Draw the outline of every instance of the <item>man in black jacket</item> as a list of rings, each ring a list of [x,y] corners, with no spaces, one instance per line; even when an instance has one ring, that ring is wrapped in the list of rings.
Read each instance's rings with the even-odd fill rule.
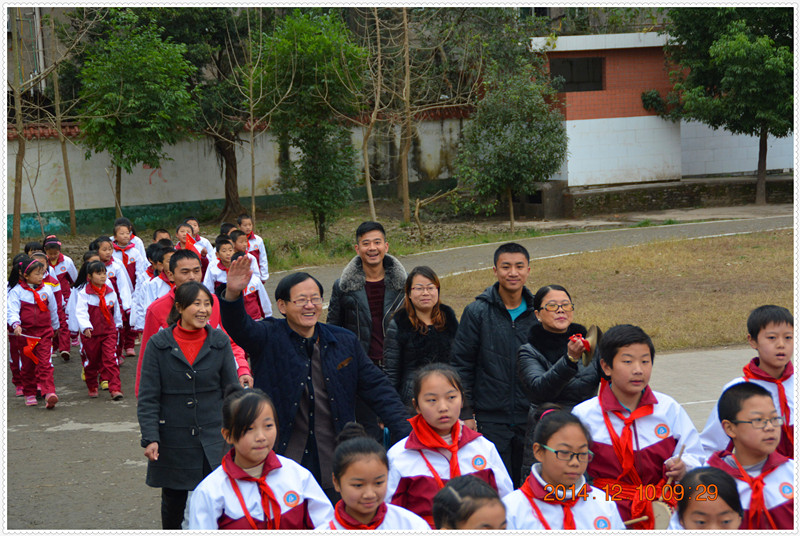
[[[487,289],[465,308],[452,348],[452,364],[460,374],[466,393],[468,407],[462,416],[468,426],[473,427],[495,444],[516,487],[520,485],[521,464],[529,403],[517,379],[517,351],[527,340],[528,331],[537,322],[533,308],[533,295],[525,286],[530,271],[529,254],[523,246],[515,243],[502,244],[495,252],[493,271],[498,281]]]
[[[357,254],[344,269],[340,278],[335,281],[328,308],[327,323],[345,328],[355,333],[365,352],[376,365],[383,368],[383,344],[385,333],[393,313],[403,305],[406,271],[397,259],[387,253],[389,246],[382,224],[368,220],[357,227],[355,250]],[[356,407],[356,418],[374,438],[380,441],[382,432],[378,426],[375,412],[362,401],[358,401]]]

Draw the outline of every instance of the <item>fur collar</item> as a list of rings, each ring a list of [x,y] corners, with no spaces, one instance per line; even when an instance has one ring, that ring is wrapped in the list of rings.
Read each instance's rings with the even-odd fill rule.
[[[355,256],[347,265],[342,272],[340,279],[340,289],[344,292],[350,292],[364,289],[366,280],[363,268],[362,260],[359,256]],[[383,262],[385,273],[384,281],[387,289],[391,289],[399,292],[403,292],[407,275],[405,269],[396,258],[386,253]]]

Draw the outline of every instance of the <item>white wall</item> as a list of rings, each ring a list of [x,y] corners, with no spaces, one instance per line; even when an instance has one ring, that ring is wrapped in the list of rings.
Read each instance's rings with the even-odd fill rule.
[[[757,136],[735,135],[722,129],[714,130],[704,124],[697,122],[681,122],[682,175],[687,176],[727,173],[755,173],[757,169],[759,147],[759,140]],[[794,165],[794,137],[776,138],[770,136],[768,140],[767,161],[767,169],[792,169]]]
[[[651,116],[639,117],[567,121],[566,126],[569,139],[566,172],[555,178],[567,178],[569,187],[604,185],[635,182],[646,182],[681,178],[681,145],[679,125]]]

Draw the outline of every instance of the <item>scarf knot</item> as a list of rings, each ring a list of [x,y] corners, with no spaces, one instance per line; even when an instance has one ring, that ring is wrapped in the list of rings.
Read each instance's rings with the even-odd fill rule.
[[[461,425],[460,420],[456,422],[451,429],[451,442],[447,443],[424,419],[421,414],[419,414],[408,420],[412,428],[412,433],[421,444],[426,448],[433,450],[441,448],[449,451],[450,455],[449,463],[450,473],[449,478],[451,479],[461,475],[458,460],[459,441],[461,429]],[[422,457],[440,488],[444,488],[444,483],[420,449]]]
[[[34,302],[40,310],[40,311],[45,312],[48,310],[48,306],[45,299],[44,299],[39,295],[38,290],[31,287],[24,280],[19,282],[20,287],[32,293],[34,298]]]
[[[244,514],[253,530],[258,530],[258,526],[256,522],[252,517],[247,508],[242,494],[237,483],[238,480],[255,482],[260,493],[262,508],[264,512],[264,520],[267,530],[279,530],[281,518],[281,507],[274,493],[266,481],[269,471],[266,466],[267,462],[265,459],[265,469],[261,477],[257,478],[251,476],[246,473],[234,463],[232,454],[235,450],[231,449],[222,459],[222,466],[240,503]]]
[[[336,521],[347,530],[374,530],[383,523],[388,508],[384,501],[380,503],[373,518],[368,524],[364,524],[357,520],[346,512],[346,507],[343,501],[341,499],[336,503],[334,512]]]
[[[109,292],[110,289],[105,285],[102,285],[102,287],[98,287],[89,281],[87,291],[89,293],[93,293],[97,295],[99,299],[99,307],[103,316],[108,323],[112,323],[112,316],[105,299],[105,294]]]

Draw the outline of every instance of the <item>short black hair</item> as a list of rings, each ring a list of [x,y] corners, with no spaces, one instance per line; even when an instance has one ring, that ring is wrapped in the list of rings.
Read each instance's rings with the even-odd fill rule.
[[[167,238],[163,238],[163,239],[158,240],[157,244],[163,247],[169,248],[173,248],[174,244],[171,240]]]
[[[246,252],[242,252],[238,251],[234,253],[231,258],[231,263],[239,258],[243,257],[248,254]]]
[[[179,249],[171,256],[169,264],[169,268],[170,272],[174,272],[177,267],[178,262],[182,260],[189,259],[193,259],[200,263],[200,257],[193,251],[189,249]]]
[[[523,254],[525,257],[527,262],[530,263],[530,258],[528,250],[523,246],[517,243],[511,242],[500,245],[494,252],[493,264],[496,266],[498,261],[499,256],[503,254]]]
[[[386,234],[384,227],[380,223],[373,221],[366,221],[361,223],[356,230],[355,237],[356,235],[356,243],[363,235],[372,231],[380,231],[385,240]]]
[[[368,436],[363,426],[354,422],[348,422],[336,438],[337,445],[334,450],[332,466],[333,478],[338,482],[346,471],[349,466],[360,458],[374,456],[388,469],[389,465],[386,449],[374,439]]]
[[[505,508],[496,490],[484,480],[471,474],[451,478],[435,495],[432,502],[432,516],[436,530],[457,529],[465,522],[479,509],[491,501],[498,501]]]
[[[199,221],[196,217],[192,216],[190,216],[185,218],[183,223],[187,223],[191,221],[194,221],[198,223],[199,225]]]
[[[150,243],[145,249],[145,253],[148,260],[156,262],[155,259],[155,255],[158,250],[163,248],[157,243]]]
[[[37,241],[30,241],[32,242],[27,242],[24,247],[24,252],[26,255],[30,253],[32,251],[38,250],[43,251],[43,248],[41,243]]]
[[[724,501],[730,508],[740,516],[744,514],[736,482],[732,476],[719,468],[707,466],[702,466],[687,472],[679,483],[687,492],[683,494],[677,504],[678,512],[678,517],[681,522],[690,502],[694,496],[713,485],[716,486],[718,497]],[[700,484],[704,487],[699,488]]]
[[[317,285],[319,289],[320,297],[323,297],[323,286],[318,280],[306,272],[295,272],[281,279],[275,290],[275,296],[276,300],[290,301],[291,297],[291,289],[298,284],[311,278]]]
[[[245,213],[241,214],[237,217],[237,224],[241,225],[242,223],[245,219],[249,219],[252,220],[251,216],[249,214]]]
[[[160,229],[156,229],[153,233],[153,240],[156,240],[156,236],[159,234],[161,234],[165,233],[171,237],[170,232],[163,228],[158,228]]]
[[[232,242],[236,242],[240,236],[247,236],[244,232],[238,229],[237,229],[230,231],[229,236]]]
[[[621,324],[612,327],[602,336],[598,344],[597,351],[600,359],[611,368],[613,368],[613,360],[620,348],[633,344],[641,343],[647,345],[650,351],[651,357],[651,361],[654,362],[655,352],[654,346],[651,338],[642,328],[629,324]]]
[[[215,238],[215,247],[218,251],[219,250],[221,246],[227,244],[233,246],[233,241],[226,235],[222,235],[222,234]]]
[[[176,252],[175,248],[171,246],[169,247],[159,247],[155,253],[153,259],[156,262],[163,262],[164,258],[167,254],[171,254]]]
[[[220,234],[225,234],[225,235],[229,234],[231,230],[236,228],[236,225],[232,223],[226,222],[225,222],[221,224],[220,229]]]
[[[746,381],[739,382],[726,389],[721,395],[718,402],[717,412],[720,423],[724,420],[733,421],[737,420],[737,414],[741,411],[743,403],[750,398],[757,396],[765,396],[772,400],[771,395],[765,388],[755,383]]]
[[[763,305],[753,310],[750,314],[747,321],[747,329],[750,336],[754,340],[758,338],[758,335],[768,324],[773,323],[778,325],[783,324],[787,324],[793,326],[793,316],[789,310],[784,307],[773,305]]]
[[[189,228],[190,233],[193,231],[192,226],[189,224],[185,222],[181,222],[183,223],[178,224],[176,228],[176,234],[181,228],[185,227]]]
[[[231,439],[235,441],[241,438],[256,419],[265,404],[271,406],[276,428],[278,427],[277,412],[274,404],[270,397],[263,391],[257,388],[249,388],[245,389],[234,383],[226,387],[222,404],[222,427],[230,431]]]

